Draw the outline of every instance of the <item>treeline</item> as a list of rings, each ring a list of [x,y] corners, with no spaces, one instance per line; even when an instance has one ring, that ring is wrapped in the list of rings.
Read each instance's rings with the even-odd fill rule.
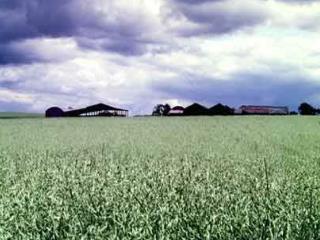
[[[318,108],[313,107],[311,104],[304,102],[305,103],[301,103],[298,109],[300,114],[303,115],[316,115],[320,114],[320,109]]]
[[[210,116],[217,115],[221,115],[225,116],[230,115],[245,115],[250,113],[242,110],[241,107],[239,109],[235,109],[223,104],[219,103],[210,108],[207,108],[199,103],[195,103],[185,108],[181,106],[176,106],[172,108],[169,104],[157,104],[154,108],[152,114],[154,116],[194,116],[205,115]],[[289,110],[284,114],[270,113],[267,115],[298,115],[296,114],[305,115],[316,115],[320,114],[320,109],[313,107],[310,103],[302,102],[298,108],[298,112],[294,111],[289,112]],[[266,113],[257,112],[252,114],[261,115],[266,115]],[[261,106],[261,108],[267,108],[269,107]],[[280,107],[273,107],[276,108],[282,108]],[[272,106],[268,108],[273,108]]]

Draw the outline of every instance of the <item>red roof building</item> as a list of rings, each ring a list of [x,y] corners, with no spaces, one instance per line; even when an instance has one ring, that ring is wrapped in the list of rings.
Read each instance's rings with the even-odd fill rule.
[[[176,106],[174,107],[169,111],[168,115],[171,116],[180,116],[184,114],[184,107],[180,106]]]

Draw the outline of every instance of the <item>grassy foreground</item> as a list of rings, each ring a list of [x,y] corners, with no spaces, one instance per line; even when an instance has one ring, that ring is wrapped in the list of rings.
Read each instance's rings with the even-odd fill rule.
[[[0,120],[0,239],[306,239],[320,239],[320,117],[204,117],[200,118],[74,119],[28,119]]]

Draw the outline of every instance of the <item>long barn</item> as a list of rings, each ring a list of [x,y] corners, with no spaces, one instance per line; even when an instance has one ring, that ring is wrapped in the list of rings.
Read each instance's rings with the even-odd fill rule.
[[[244,105],[239,108],[239,109],[242,114],[247,114],[266,115],[288,115],[289,113],[289,108],[285,106],[260,106],[248,105]]]
[[[57,107],[53,107],[48,109],[46,112],[46,117],[128,117],[129,113],[128,110],[114,107],[112,106],[101,103],[94,105],[86,107],[87,108],[76,109],[69,111],[65,111],[65,112],[61,109]]]

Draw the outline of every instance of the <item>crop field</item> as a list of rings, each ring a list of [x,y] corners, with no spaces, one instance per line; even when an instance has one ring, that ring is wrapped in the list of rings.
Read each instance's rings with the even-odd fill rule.
[[[80,119],[0,119],[0,239],[229,239],[320,239],[320,117],[252,117],[135,118],[121,119],[102,118]]]

